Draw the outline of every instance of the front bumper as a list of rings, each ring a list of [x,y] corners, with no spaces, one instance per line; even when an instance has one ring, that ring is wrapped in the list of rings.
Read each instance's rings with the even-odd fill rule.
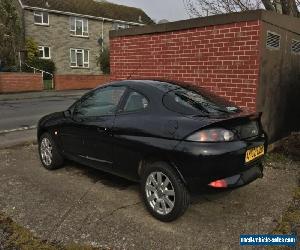
[[[265,153],[267,150],[267,145],[265,137],[259,137],[251,140],[243,141],[238,141],[218,143],[205,143],[189,142],[183,141],[177,146],[173,157],[173,161],[190,191],[196,191],[214,181],[224,179],[226,178],[231,183],[230,186],[239,186],[244,185],[252,181],[261,176],[263,171],[262,162],[263,157],[260,157],[248,163],[245,163],[245,155],[247,150],[264,144]]]

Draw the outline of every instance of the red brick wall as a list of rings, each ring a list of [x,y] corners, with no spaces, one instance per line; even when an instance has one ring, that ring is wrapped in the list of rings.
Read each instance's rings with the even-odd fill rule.
[[[111,78],[115,80],[120,79],[126,79],[131,75],[132,79],[137,78],[161,78],[194,83],[209,89],[235,103],[242,108],[249,108],[254,110],[256,105],[256,92],[259,76],[259,51],[260,21],[253,21],[204,27],[163,33],[119,37],[111,38]]]
[[[91,89],[96,87],[102,84],[106,83],[110,81],[110,77],[105,75],[55,75],[54,79],[55,89],[58,90],[82,89]]]
[[[0,93],[24,92],[33,91],[39,91],[43,90],[43,82],[42,75],[40,74],[25,73],[11,72],[3,73],[1,71],[0,76]]]

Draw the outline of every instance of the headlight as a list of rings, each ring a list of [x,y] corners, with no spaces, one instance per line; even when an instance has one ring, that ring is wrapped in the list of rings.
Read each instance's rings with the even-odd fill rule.
[[[207,129],[199,131],[189,136],[186,140],[190,141],[201,142],[216,142],[229,141],[233,141],[234,139],[234,134],[232,131],[220,128],[215,128],[211,129]]]

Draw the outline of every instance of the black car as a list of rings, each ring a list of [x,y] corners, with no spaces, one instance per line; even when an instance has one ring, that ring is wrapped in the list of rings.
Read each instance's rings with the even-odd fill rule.
[[[262,176],[262,158],[267,148],[267,139],[261,125],[260,114],[245,112],[234,105],[195,85],[184,84],[164,81],[144,80],[126,80],[103,85],[87,93],[67,110],[45,116],[38,123],[38,133],[39,153],[43,166],[51,171],[63,165],[64,159],[72,160],[131,180],[140,182],[142,195],[147,208],[153,216],[163,221],[172,221],[184,213],[189,204],[190,193],[204,186],[209,186],[215,188],[228,188],[242,186]]]

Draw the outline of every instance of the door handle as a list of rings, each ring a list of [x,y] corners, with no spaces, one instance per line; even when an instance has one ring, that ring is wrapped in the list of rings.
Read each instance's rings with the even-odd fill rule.
[[[104,127],[97,127],[97,131],[103,133],[103,132],[107,132],[108,130],[108,128]]]

